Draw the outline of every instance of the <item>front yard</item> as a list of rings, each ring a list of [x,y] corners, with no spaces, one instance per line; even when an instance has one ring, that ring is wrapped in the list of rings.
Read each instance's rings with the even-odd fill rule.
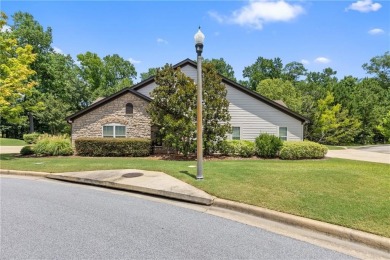
[[[161,171],[188,183],[218,197],[289,213],[390,237],[390,165],[337,159],[292,161],[272,160],[212,160],[204,162],[204,181],[195,181],[196,168],[188,166],[196,166],[196,161],[180,161],[160,160],[153,158],[99,158],[77,157],[54,157],[22,158],[12,155],[0,155],[1,168],[6,169],[51,172],[79,171],[113,169],[136,169]]]

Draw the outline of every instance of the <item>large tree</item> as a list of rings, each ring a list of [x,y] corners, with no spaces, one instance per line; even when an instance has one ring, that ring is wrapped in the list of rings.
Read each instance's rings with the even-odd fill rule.
[[[256,90],[257,85],[264,79],[274,79],[281,78],[282,74],[283,64],[281,58],[267,59],[263,57],[258,57],[255,63],[251,65],[244,68],[243,73],[243,77],[248,79],[248,85],[252,90]]]
[[[7,16],[1,12],[0,21],[0,95],[0,114],[1,118],[12,124],[19,124],[25,121],[24,113],[26,108],[22,102],[25,97],[31,95],[32,90],[36,83],[32,78],[35,72],[31,67],[31,65],[37,57],[33,52],[33,46],[26,44],[20,44],[20,43],[13,33],[6,29],[5,28],[7,21]]]
[[[205,59],[204,61],[205,65],[207,63],[211,63],[215,68],[218,73],[223,76],[234,81],[236,81],[236,79],[234,73],[233,67],[229,64],[222,58],[218,59],[214,59],[214,58],[210,60],[209,59]]]
[[[256,92],[272,100],[282,100],[287,106],[289,108],[297,112],[301,112],[302,100],[301,93],[295,88],[291,82],[287,80],[277,79],[265,79],[260,82],[256,88]]]
[[[152,123],[160,128],[160,133],[165,146],[171,147],[187,156],[189,154],[194,152],[196,147],[196,86],[193,80],[185,75],[179,68],[175,69],[169,64],[158,70],[156,76],[156,83],[158,86],[152,91],[151,96],[153,100],[148,109],[152,119]],[[230,130],[228,107],[229,103],[226,99],[227,92],[215,68],[212,64],[204,64],[203,69],[203,98],[204,102],[203,111],[203,131],[204,153],[209,154],[215,152]]]
[[[370,63],[367,63],[363,64],[363,68],[365,69],[367,73],[375,75],[375,77],[380,83],[383,88],[390,89],[390,52],[388,51],[383,54],[384,55],[373,57],[370,61]]]

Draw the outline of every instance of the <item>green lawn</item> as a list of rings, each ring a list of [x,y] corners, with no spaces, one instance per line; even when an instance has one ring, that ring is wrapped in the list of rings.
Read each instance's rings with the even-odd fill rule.
[[[292,161],[270,160],[225,160],[205,161],[204,166],[204,181],[195,181],[196,169],[188,166],[196,166],[196,161],[172,161],[147,158],[93,158],[71,157],[21,158],[11,155],[1,155],[0,160],[2,169],[27,170],[49,172],[77,171],[133,168],[137,169],[162,171],[218,197],[263,207],[302,216],[390,237],[390,166],[386,164],[372,163],[338,159]]]
[[[24,146],[28,144],[26,143],[22,140],[16,139],[4,138],[0,138],[0,146]]]
[[[335,146],[331,145],[327,145],[325,146],[329,149],[327,150],[343,150],[347,148],[343,146]]]

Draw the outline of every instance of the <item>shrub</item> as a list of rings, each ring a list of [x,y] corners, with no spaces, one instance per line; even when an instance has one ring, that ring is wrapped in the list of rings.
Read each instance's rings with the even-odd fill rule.
[[[255,146],[254,142],[249,141],[245,140],[226,140],[222,142],[220,149],[220,153],[223,155],[234,156],[247,157],[251,157],[255,155]]]
[[[267,134],[268,133],[263,133],[258,136],[255,141],[256,147],[256,153],[259,157],[266,158],[275,158],[280,150],[283,144],[283,141],[279,138],[273,135]]]
[[[33,133],[29,134],[24,134],[23,136],[23,140],[28,144],[36,144],[40,135],[39,133]]]
[[[151,139],[133,138],[80,138],[75,140],[75,145],[77,154],[83,156],[101,156],[114,157],[123,156],[136,157],[149,156],[151,153]]]
[[[38,141],[34,148],[35,154],[40,155],[48,155],[57,156],[62,155],[64,156],[73,154],[73,151],[70,139],[67,135],[54,136],[46,135],[41,135],[38,139]]]
[[[25,146],[21,149],[20,154],[23,155],[31,155],[35,153],[32,146]]]
[[[306,159],[317,159],[324,158],[328,150],[326,146],[314,142],[308,141],[285,141],[279,155],[281,159],[291,160]]]

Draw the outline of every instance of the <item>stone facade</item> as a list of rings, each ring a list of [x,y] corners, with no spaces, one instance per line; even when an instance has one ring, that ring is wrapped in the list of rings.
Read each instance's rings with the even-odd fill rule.
[[[72,123],[72,142],[74,145],[74,140],[81,137],[103,137],[103,126],[109,124],[120,124],[126,126],[126,138],[151,138],[151,122],[150,117],[146,110],[148,103],[147,101],[129,92],[128,92],[76,118]],[[133,114],[126,114],[126,106],[129,102],[133,105]]]

